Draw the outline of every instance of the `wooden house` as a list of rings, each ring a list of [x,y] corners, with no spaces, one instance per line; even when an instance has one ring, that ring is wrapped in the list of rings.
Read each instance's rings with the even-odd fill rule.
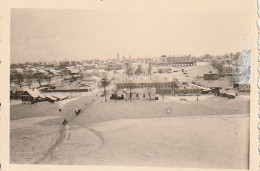
[[[37,89],[31,90],[32,89],[27,89],[29,90],[25,90],[22,94],[21,96],[22,102],[23,103],[28,103],[33,104],[38,102],[41,101],[45,100],[45,96],[40,93]]]

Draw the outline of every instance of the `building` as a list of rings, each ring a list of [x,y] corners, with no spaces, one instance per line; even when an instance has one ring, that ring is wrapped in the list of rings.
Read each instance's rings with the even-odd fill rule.
[[[37,89],[31,90],[32,89],[27,89],[29,90],[25,90],[22,94],[21,96],[22,102],[23,103],[28,103],[32,104],[36,103],[40,101],[43,101],[45,98],[45,96],[40,93]]]
[[[129,81],[116,83],[116,88],[117,90],[124,89],[133,89],[152,88],[156,88],[156,93],[159,94],[169,94],[173,93],[173,86],[174,86],[173,82],[167,81],[168,80],[163,81],[145,80],[131,80]]]
[[[138,88],[134,89],[131,89],[131,91],[126,89],[122,90],[115,91],[117,92],[113,94],[110,99],[113,99],[118,98],[122,100],[124,99],[125,100],[157,100],[159,99],[159,95],[157,94],[155,89],[145,89]]]
[[[196,66],[196,61],[190,56],[179,56],[181,57],[173,56],[168,56],[162,55],[164,56],[159,57],[159,62],[154,63],[154,66],[175,66],[173,67],[180,66]]]
[[[185,95],[189,94],[190,95],[198,95],[202,94],[203,89],[198,87],[199,86],[194,85],[190,84],[192,85],[186,85],[182,86],[177,89],[176,94],[180,94]]]
[[[49,95],[47,95],[45,99],[47,101],[51,103],[53,103],[57,101],[58,101],[56,97]]]
[[[250,84],[236,83],[237,84],[233,84],[234,89],[235,88],[240,92],[250,92]]]
[[[210,72],[205,74],[204,75],[204,80],[217,80],[219,77],[217,73],[214,73]]]
[[[67,79],[69,82],[73,82],[78,80],[80,77],[80,75],[74,75],[70,76],[65,76],[62,78],[66,81]]]
[[[160,73],[168,73],[172,72],[172,66],[158,66],[157,68],[157,72]]]
[[[93,70],[98,69],[98,66],[95,64],[85,64],[84,63],[83,68],[84,71],[89,70]]]
[[[102,77],[102,78],[107,76],[107,71],[106,71],[102,69],[98,69],[96,70],[90,70],[82,72],[81,74],[83,78],[95,76],[96,77]]]
[[[124,68],[124,65],[121,63],[108,63],[107,66],[106,70],[108,71],[119,70]]]
[[[233,90],[221,89],[220,91],[219,89],[218,96],[223,97],[227,97],[229,99],[234,99],[236,96],[236,92]]]
[[[53,69],[49,69],[51,70],[48,70],[49,75],[52,76],[59,76],[61,74],[57,73],[59,72]]]
[[[21,96],[25,90],[24,88],[20,87],[10,87],[10,98],[13,99],[20,99],[21,97]]]
[[[224,64],[223,66],[224,74],[228,76],[233,75],[235,72],[235,67],[233,65],[229,64]]]
[[[65,76],[70,75],[78,75],[80,72],[78,69],[70,67],[68,67],[64,68],[61,72],[61,74]]]
[[[205,91],[209,92],[210,89],[205,88],[191,84],[192,85],[175,85],[177,84],[172,81],[166,80],[160,80],[156,81],[152,80],[132,80],[124,82],[116,83],[116,88],[117,90],[128,89],[128,90],[131,89],[131,91],[137,89],[150,89],[155,88],[156,92],[156,94],[172,94],[170,95],[177,94],[202,94],[203,91]]]

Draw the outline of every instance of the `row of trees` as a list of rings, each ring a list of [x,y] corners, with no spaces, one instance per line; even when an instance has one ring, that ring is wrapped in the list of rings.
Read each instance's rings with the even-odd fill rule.
[[[144,73],[145,71],[146,73],[146,71],[142,66],[141,64],[138,65],[136,71],[129,62],[128,64],[127,62],[126,66],[125,73],[128,77],[134,75],[140,75]],[[150,75],[152,74],[152,64],[153,63],[149,62],[147,70],[147,73]]]
[[[212,60],[211,63],[211,64],[213,68],[218,70],[219,75],[222,75],[224,72],[224,62],[217,62],[216,60]]]
[[[27,74],[17,73],[15,74],[11,74],[10,77],[10,83],[11,83],[15,82],[18,86],[22,87],[25,82],[29,87],[30,89],[31,87],[31,86],[34,81],[38,83],[40,88],[42,86],[42,82],[44,81],[48,81],[49,85],[51,82],[52,77],[48,75],[44,75],[43,73]]]

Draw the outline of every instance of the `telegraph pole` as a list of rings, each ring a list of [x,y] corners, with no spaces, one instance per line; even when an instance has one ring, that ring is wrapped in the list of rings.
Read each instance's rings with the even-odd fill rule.
[[[197,100],[198,102],[199,91],[199,87],[198,86],[199,78],[197,74]]]

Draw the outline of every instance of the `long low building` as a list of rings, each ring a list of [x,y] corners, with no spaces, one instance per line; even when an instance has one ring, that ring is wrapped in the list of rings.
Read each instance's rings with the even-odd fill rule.
[[[173,56],[161,56],[159,59],[159,61],[154,63],[154,66],[170,66],[174,67],[181,66],[196,66],[196,61],[190,56],[179,56],[181,57]]]
[[[152,88],[156,88],[156,93],[159,94],[200,94],[205,90],[201,87],[200,87],[193,85],[177,85],[172,81],[167,80],[163,81],[145,80],[131,80],[129,81],[116,83],[116,88],[117,90],[124,89],[138,89],[145,88],[147,89]]]
[[[169,81],[167,81],[161,82],[163,81],[158,82],[151,80],[131,80],[124,82],[116,83],[116,88],[117,90],[124,89],[129,89],[152,88],[156,88],[156,92],[159,93],[172,93],[174,85],[174,83]]]

